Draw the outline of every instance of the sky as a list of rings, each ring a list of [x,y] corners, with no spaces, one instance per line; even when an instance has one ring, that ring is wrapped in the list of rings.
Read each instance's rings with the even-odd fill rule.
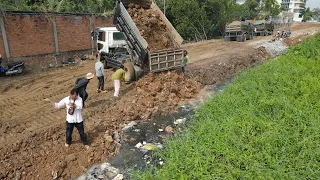
[[[311,10],[317,7],[319,7],[320,9],[320,0],[307,0],[307,2],[306,6],[309,7],[310,7]],[[238,3],[242,3],[246,0],[237,0]]]
[[[311,10],[318,7],[319,9],[320,7],[320,0],[307,0],[306,7],[310,7]]]

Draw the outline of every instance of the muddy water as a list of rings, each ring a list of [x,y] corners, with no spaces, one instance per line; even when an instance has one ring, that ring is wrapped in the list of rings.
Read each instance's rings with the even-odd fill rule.
[[[125,131],[125,135],[121,139],[121,148],[119,152],[116,156],[111,158],[108,165],[113,168],[117,169],[116,173],[124,174],[126,180],[129,176],[128,172],[131,170],[142,170],[146,168],[149,164],[160,166],[163,161],[160,159],[152,159],[151,157],[152,151],[148,151],[135,147],[139,143],[143,144],[148,143],[154,144],[158,148],[162,150],[165,139],[169,137],[182,130],[182,129],[193,117],[195,109],[200,105],[206,100],[212,98],[217,94],[223,91],[226,86],[234,81],[234,78],[226,81],[222,84],[218,86],[207,86],[202,90],[201,94],[201,98],[195,101],[190,104],[179,107],[177,111],[169,115],[160,117],[155,119],[148,122],[137,122],[137,124],[128,130]],[[84,174],[76,179],[81,180],[92,180],[105,179],[103,180],[113,179],[106,175],[101,175],[103,172],[100,167],[104,165],[96,165],[91,168]],[[179,124],[173,123],[182,118],[186,122]],[[171,127],[175,133],[170,132],[166,132],[166,127]],[[104,174],[111,173],[104,170]]]

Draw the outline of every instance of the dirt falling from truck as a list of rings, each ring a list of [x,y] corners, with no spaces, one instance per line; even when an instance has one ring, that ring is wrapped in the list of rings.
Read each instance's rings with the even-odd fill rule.
[[[141,34],[145,39],[148,42],[149,48],[152,51],[168,49],[170,48],[170,37],[167,30],[165,22],[160,18],[160,14],[156,11],[152,9],[146,9],[142,8],[138,5],[134,4],[129,4],[128,8],[128,12],[131,17],[138,28]]]

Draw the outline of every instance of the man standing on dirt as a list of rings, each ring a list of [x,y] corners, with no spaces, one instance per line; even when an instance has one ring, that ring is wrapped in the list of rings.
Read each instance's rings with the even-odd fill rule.
[[[86,92],[86,88],[91,79],[95,76],[93,75],[95,74],[89,73],[85,76],[87,77],[82,77],[77,79],[75,83],[75,88],[77,92],[82,99],[83,105],[83,109],[85,106],[85,101],[88,97],[88,93]]]
[[[81,115],[82,105],[82,98],[78,97],[78,93],[75,89],[71,89],[70,96],[66,97],[63,99],[58,103],[54,103],[55,108],[59,109],[65,107],[66,107],[67,114],[66,121],[66,141],[65,146],[68,147],[71,145],[72,139],[72,135],[74,127],[76,127],[79,133],[81,140],[85,147],[85,148],[89,148],[86,136],[84,132],[84,128],[82,114]],[[52,102],[51,100],[47,99],[45,99],[45,101]]]
[[[100,53],[98,53],[97,56],[97,62],[95,64],[95,68],[96,74],[98,81],[98,86],[97,91],[98,93],[103,92],[107,92],[104,89],[104,65],[101,61]]]
[[[185,64],[183,68],[182,69],[183,72],[185,73],[187,69],[186,66],[187,66],[189,61],[188,53],[185,49],[184,54],[184,62]]]

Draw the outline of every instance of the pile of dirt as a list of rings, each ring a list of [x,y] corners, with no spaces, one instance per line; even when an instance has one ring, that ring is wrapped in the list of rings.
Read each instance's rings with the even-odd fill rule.
[[[124,120],[126,123],[133,120],[147,120],[153,117],[166,114],[177,107],[183,100],[192,98],[196,96],[201,89],[202,86],[198,78],[190,77],[178,73],[172,72],[166,72],[168,73],[154,74],[149,74],[145,76],[136,83],[135,90],[135,94],[129,99],[123,101],[115,107],[113,112],[118,112],[114,114],[114,120]],[[121,112],[117,111],[117,110],[121,109]]]
[[[146,9],[142,8],[138,5],[134,4],[129,4],[128,8],[128,12],[131,17],[138,28],[141,34],[145,39],[148,43],[148,48],[152,51],[161,50],[170,48],[170,37],[167,30],[165,22],[160,18],[160,14],[156,11],[151,9]]]
[[[216,85],[221,83],[227,79],[235,76],[239,71],[244,69],[250,67],[257,62],[261,62],[265,61],[270,58],[270,56],[264,47],[260,47],[257,49],[234,49],[232,53],[225,55],[220,56],[218,60],[212,61],[204,61],[201,63],[191,64],[189,68],[192,75],[197,77],[201,77],[200,82],[204,85]]]

